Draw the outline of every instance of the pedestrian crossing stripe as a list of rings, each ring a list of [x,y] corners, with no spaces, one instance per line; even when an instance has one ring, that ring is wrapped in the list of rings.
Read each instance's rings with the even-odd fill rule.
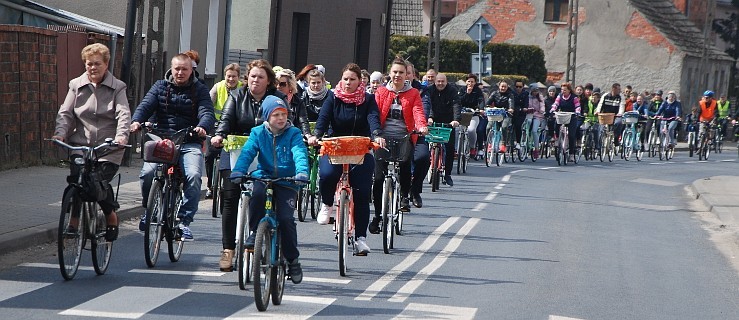
[[[177,289],[165,288],[145,287],[125,286],[107,293],[74,307],[60,312],[59,315],[93,317],[103,317],[125,319],[137,319],[143,316],[152,310],[190,291],[189,289]]]
[[[270,306],[266,313],[257,311],[256,307],[252,303],[249,305],[226,318],[228,320],[263,318],[292,319],[308,319],[312,317],[316,314],[330,305],[337,299],[331,298],[308,296],[298,296],[284,295],[282,304],[278,306]]]
[[[451,320],[474,319],[476,314],[477,308],[473,308],[450,306],[446,306],[427,304],[411,303],[406,306],[402,312],[393,319],[449,319]]]
[[[210,277],[219,277],[227,274],[223,272],[201,271],[190,271],[168,270],[146,269],[132,269],[127,272],[132,273],[152,274],[173,275],[195,276]]]
[[[57,269],[59,268],[59,264],[46,263],[23,263],[17,266],[24,267],[45,268]],[[94,268],[89,266],[80,266],[79,265],[78,270],[85,271],[94,271]]]
[[[3,288],[0,291],[0,301],[8,300],[14,297],[22,295],[50,285],[52,283],[27,282],[4,280],[0,280],[0,288]]]

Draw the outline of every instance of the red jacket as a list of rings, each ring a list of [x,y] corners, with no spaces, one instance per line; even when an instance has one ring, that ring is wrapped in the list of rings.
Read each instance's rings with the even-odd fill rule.
[[[410,90],[400,93],[399,96],[400,103],[403,108],[403,116],[408,132],[426,127],[426,118],[423,109],[422,101],[420,96],[420,92],[415,88],[411,88]],[[380,123],[382,128],[384,128],[387,117],[394,100],[398,94],[389,90],[386,87],[382,86],[376,90],[375,97],[380,113]],[[411,140],[415,145],[418,135],[412,135]]]

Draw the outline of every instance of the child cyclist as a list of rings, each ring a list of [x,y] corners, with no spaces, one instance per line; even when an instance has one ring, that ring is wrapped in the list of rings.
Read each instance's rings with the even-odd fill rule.
[[[263,124],[253,128],[232,171],[231,178],[236,179],[244,176],[255,157],[258,163],[257,168],[250,176],[262,178],[294,177],[295,182],[281,181],[274,183],[273,202],[280,228],[283,252],[288,264],[288,274],[294,284],[302,282],[302,271],[298,258],[296,225],[294,221],[294,213],[296,206],[297,190],[309,180],[308,174],[308,158],[307,149],[303,141],[301,130],[293,126],[288,120],[288,107],[283,100],[274,96],[267,96],[262,104],[262,119],[266,119]],[[246,248],[253,249],[255,240],[255,232],[260,220],[265,215],[265,190],[266,186],[263,182],[255,181],[251,200],[249,204],[249,226],[250,234],[246,241]]]

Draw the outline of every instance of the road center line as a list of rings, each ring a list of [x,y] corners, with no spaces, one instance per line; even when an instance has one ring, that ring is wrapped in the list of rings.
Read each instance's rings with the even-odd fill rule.
[[[527,169],[521,169],[517,170],[510,172],[510,174],[513,174],[521,172],[527,171]]]
[[[556,169],[559,167],[541,167],[543,168],[539,168],[537,169],[544,170]]]
[[[508,182],[510,180],[511,176],[510,175],[506,175],[502,177],[501,181],[504,182]]]
[[[491,201],[497,196],[498,192],[492,191],[494,192],[491,192],[486,196],[484,200],[487,201]]]
[[[476,207],[472,209],[472,211],[477,212],[482,211],[487,205],[487,203],[478,203]]]
[[[472,229],[479,222],[479,218],[470,218],[460,230],[449,242],[442,251],[438,253],[432,261],[422,269],[409,281],[392,297],[387,301],[394,302],[403,302],[432,274],[437,270],[448,260],[449,256],[457,250],[465,236],[469,234]]]
[[[459,217],[450,217],[427,237],[421,244],[402,261],[397,265],[395,266],[379,279],[373,283],[362,293],[358,296],[353,299],[358,300],[369,301],[407,269],[420,259],[422,255],[428,251],[451,226],[455,224],[459,219]]]
[[[500,190],[507,184],[499,184],[495,186],[494,189],[499,190]]]

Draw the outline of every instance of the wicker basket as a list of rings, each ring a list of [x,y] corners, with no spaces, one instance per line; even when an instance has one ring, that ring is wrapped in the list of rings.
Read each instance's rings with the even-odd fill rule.
[[[444,127],[428,126],[428,135],[425,136],[425,140],[428,142],[439,143],[447,143],[449,140],[453,129]]]
[[[623,119],[624,123],[629,124],[633,124],[638,122],[640,117],[639,113],[635,111],[630,111],[632,112],[627,112],[623,114]]]
[[[598,117],[599,124],[604,125],[610,125],[614,123],[615,115],[614,113],[600,113],[599,112]]]
[[[506,116],[506,110],[502,108],[485,108],[485,112],[488,119],[488,121],[495,122],[499,122],[503,120]]]
[[[320,153],[322,155],[327,155],[330,163],[333,164],[362,164],[366,154],[370,148],[371,142],[369,137],[359,136],[342,136],[344,137],[324,138],[323,141]]]
[[[566,125],[570,123],[571,121],[572,116],[573,112],[555,112],[556,122],[558,124],[562,125],[562,124]]]
[[[474,116],[474,113],[472,112],[461,112],[461,118],[459,122],[461,126],[465,126],[466,127],[470,125],[472,117]]]

